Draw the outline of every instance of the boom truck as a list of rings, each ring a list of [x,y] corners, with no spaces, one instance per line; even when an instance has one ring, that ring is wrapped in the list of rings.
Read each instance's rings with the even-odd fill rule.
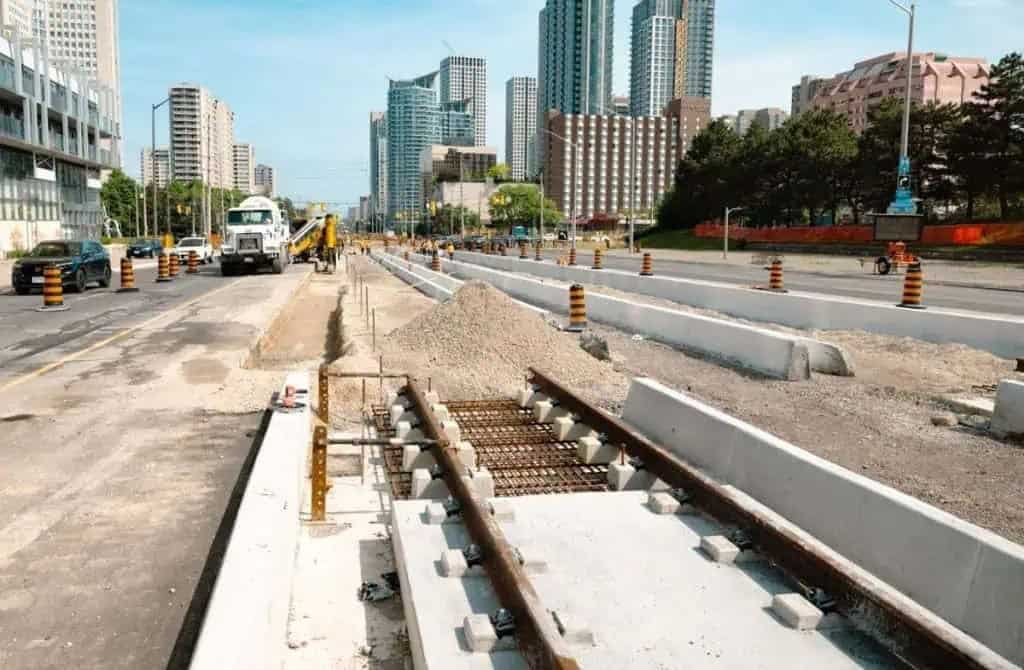
[[[254,196],[246,199],[237,207],[228,210],[224,240],[221,250],[221,269],[224,276],[236,275],[245,268],[270,267],[275,274],[280,274],[290,261],[289,248],[289,227],[276,203],[266,196]]]

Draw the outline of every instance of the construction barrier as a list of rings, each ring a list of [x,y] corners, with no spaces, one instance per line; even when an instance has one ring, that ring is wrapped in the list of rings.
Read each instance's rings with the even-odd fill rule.
[[[542,250],[542,242],[537,242],[535,246],[535,261],[543,261]]]
[[[121,270],[121,278],[120,289],[116,292],[120,293],[135,292],[139,290],[135,285],[133,265],[131,258],[123,257],[120,262]]]
[[[186,274],[199,274],[199,260],[197,252],[193,250],[189,252],[187,267]]]
[[[924,309],[921,303],[923,291],[923,274],[920,262],[914,262],[909,265],[906,272],[903,293],[902,301],[898,306],[900,307],[914,309]]]
[[[499,244],[499,249],[501,257],[502,256],[507,256],[507,251],[505,245],[501,244]]]
[[[776,259],[772,261],[770,269],[769,290],[779,292],[784,292],[783,264],[781,260]]]
[[[431,269],[436,272],[441,272],[441,264],[439,255],[437,251],[435,250],[432,255],[431,260]]]
[[[599,247],[594,250],[593,262],[592,269],[597,270],[603,269],[603,252]]]
[[[159,282],[167,282],[171,281],[170,270],[170,263],[169,256],[165,254],[161,254],[158,258],[158,271],[156,281]]]
[[[642,268],[639,276],[653,276],[652,263],[652,254],[649,252],[644,252],[642,259]]]
[[[939,225],[925,225],[922,230],[922,238],[917,244],[925,246],[1024,246],[1024,223],[974,222],[970,223]],[[769,243],[804,243],[808,244],[837,243],[857,244],[874,242],[874,231],[872,226],[851,226],[768,228],[749,228],[730,226],[729,239]],[[724,236],[724,226],[712,223],[697,225],[695,232],[697,237],[720,238]]]
[[[575,284],[570,287],[569,327],[566,329],[571,332],[582,332],[587,327],[585,294],[583,285]]]
[[[175,277],[179,274],[180,268],[180,260],[177,254],[173,253],[169,255],[169,274],[171,278]]]
[[[576,248],[574,246],[570,248],[569,254],[568,265],[571,266],[576,266],[577,262]]]
[[[62,274],[60,268],[53,266],[49,266],[44,269],[43,302],[43,306],[36,311],[65,311],[69,308],[64,305],[63,296]]]
[[[527,245],[525,241],[521,241],[519,244],[520,252],[519,258],[523,260],[528,259]]]

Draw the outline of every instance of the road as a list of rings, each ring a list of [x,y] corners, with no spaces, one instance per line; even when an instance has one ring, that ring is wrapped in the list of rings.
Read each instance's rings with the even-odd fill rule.
[[[898,304],[902,294],[903,274],[883,276],[864,274],[847,278],[813,273],[787,270],[785,274],[785,284],[787,289]],[[1024,315],[1024,292],[927,284],[927,277],[924,289],[924,303],[929,306],[985,312]],[[760,266],[732,266],[659,259],[654,250],[654,271],[659,275],[751,286],[768,284],[768,273]],[[641,261],[639,256],[632,258],[615,255],[604,255],[603,266],[612,269],[639,271]],[[590,266],[592,252],[580,250],[578,263]],[[550,259],[557,258],[562,252],[547,250],[544,256]]]
[[[184,668],[222,544],[230,527],[232,498],[258,443],[270,394],[283,377],[282,372],[242,369],[251,346],[305,278],[310,266],[291,266],[283,277],[268,274],[225,279],[213,265],[196,276],[183,276],[169,284],[155,284],[152,267],[137,270],[137,295],[98,289],[67,296],[68,312],[36,313],[42,296],[0,295],[0,389],[5,393],[0,413],[0,648],[0,666],[6,670],[49,668]]]

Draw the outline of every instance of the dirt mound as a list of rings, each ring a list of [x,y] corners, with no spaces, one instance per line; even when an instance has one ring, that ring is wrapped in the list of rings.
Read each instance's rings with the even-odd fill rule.
[[[544,321],[540,315],[519,305],[505,294],[482,282],[467,282],[451,300],[423,314],[390,334],[386,344],[385,358],[389,366],[422,377],[429,377],[445,399],[469,399],[511,396],[523,386],[525,374],[530,366],[538,366],[571,388],[584,392],[593,400],[622,397],[627,387],[627,380],[613,370],[611,364],[598,361],[580,348],[578,335],[560,332]]]

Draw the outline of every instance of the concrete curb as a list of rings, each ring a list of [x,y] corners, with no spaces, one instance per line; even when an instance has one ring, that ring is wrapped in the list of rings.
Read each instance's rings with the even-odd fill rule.
[[[244,356],[238,365],[244,369],[249,369],[257,365],[261,358],[268,334],[285,308],[306,285],[310,282],[313,275],[312,269],[308,269],[304,277],[300,279],[288,294],[272,317],[266,322],[255,336],[255,343]]]
[[[589,283],[717,311],[734,317],[760,322],[780,324],[796,328],[822,330],[860,330],[939,343],[961,343],[1009,359],[1024,356],[1024,318],[1004,315],[962,312],[933,308],[923,311],[902,309],[894,305],[825,295],[797,292],[778,294],[719,283],[670,277],[642,277],[635,273],[609,269],[597,271],[581,267],[559,266],[550,262],[522,261],[516,258],[495,256],[467,252],[462,255],[472,263],[486,267],[572,282]]]
[[[768,433],[649,379],[636,379],[630,387],[622,418],[647,436],[724,483],[735,486],[858,565],[998,653],[1019,664],[1024,662],[1024,610],[1024,548],[909,496],[811,454]]]
[[[812,354],[806,338],[799,338],[755,327],[656,306],[635,303],[601,294],[593,293],[586,296],[588,319],[642,335],[660,342],[696,352],[771,377],[794,381],[809,379],[812,366]],[[568,285],[534,279],[458,261],[443,261],[444,265],[463,276],[484,281],[517,298],[560,314],[568,314]],[[827,367],[823,372],[832,372],[838,368],[852,369],[841,349],[820,343],[821,347],[814,347],[814,362]],[[841,365],[834,364],[836,360],[844,361]]]
[[[275,413],[271,419],[247,484],[211,596],[190,665],[191,670],[222,670],[230,668],[281,668],[287,651],[287,627],[294,563],[298,542],[304,464],[311,433],[309,378],[308,373],[290,373],[284,384],[294,386],[305,406],[291,413]]]

